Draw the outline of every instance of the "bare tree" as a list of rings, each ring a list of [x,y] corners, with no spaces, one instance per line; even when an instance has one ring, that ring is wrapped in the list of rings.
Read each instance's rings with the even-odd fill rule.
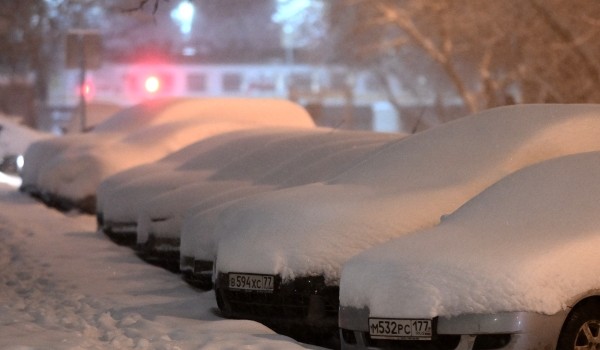
[[[443,107],[448,104],[444,96],[458,96],[468,110],[474,112],[482,109],[514,102],[600,102],[600,66],[594,58],[600,55],[599,28],[600,3],[581,0],[570,2],[551,0],[542,2],[538,0],[521,1],[517,0],[496,1],[442,0],[434,2],[423,0],[341,0],[336,3],[332,21],[339,32],[336,45],[340,58],[354,66],[374,71],[385,84],[391,101],[399,107],[402,103],[394,93],[392,82],[399,81],[405,89],[423,95],[422,83]]]
[[[600,35],[600,3],[579,0],[567,2],[553,0],[541,2],[534,0],[526,2],[531,9],[532,17],[529,28],[532,34],[522,41],[523,58],[519,72],[523,85],[523,99],[527,102],[548,102],[579,103],[600,102],[600,66],[595,58],[600,54],[600,43],[598,39]]]
[[[66,31],[70,28],[86,28],[94,25],[94,21],[103,22],[103,15],[111,0],[57,0],[53,1],[39,0],[21,0],[19,1],[0,1],[0,69],[4,77],[9,79],[9,86],[5,85],[0,97],[2,101],[8,101],[7,105],[0,106],[5,112],[15,105],[26,105],[28,111],[20,111],[34,125],[35,116],[31,115],[37,112],[35,107],[45,105],[48,97],[50,73],[60,67]],[[29,99],[15,104],[14,92],[16,89],[27,92]]]

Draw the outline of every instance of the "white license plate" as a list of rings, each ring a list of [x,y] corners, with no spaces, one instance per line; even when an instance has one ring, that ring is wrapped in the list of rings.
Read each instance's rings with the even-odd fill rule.
[[[369,318],[369,331],[371,338],[378,339],[416,340],[431,340],[432,336],[432,323],[431,319],[400,319],[378,318]]]
[[[253,291],[263,291],[272,292],[274,289],[274,284],[275,276],[271,275],[250,274],[228,273],[228,285],[230,289],[244,290]]]

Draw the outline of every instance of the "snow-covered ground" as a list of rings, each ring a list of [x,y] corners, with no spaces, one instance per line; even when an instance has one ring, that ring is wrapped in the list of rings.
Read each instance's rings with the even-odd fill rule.
[[[96,230],[95,218],[87,215],[65,215],[46,207],[6,184],[0,184],[0,349],[18,350],[29,349],[303,349],[316,347],[298,343],[289,338],[277,334],[256,322],[241,320],[227,320],[218,316],[213,293],[193,290],[181,280],[179,276],[146,264],[137,258],[131,250],[114,244]]]

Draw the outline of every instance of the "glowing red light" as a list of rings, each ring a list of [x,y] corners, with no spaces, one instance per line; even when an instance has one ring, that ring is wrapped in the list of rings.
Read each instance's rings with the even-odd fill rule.
[[[150,76],[148,77],[147,77],[144,83],[144,87],[147,92],[152,94],[158,92],[161,86],[161,84],[160,79],[156,76]]]
[[[86,100],[90,100],[94,97],[95,93],[95,89],[93,83],[90,81],[86,81],[83,85],[79,87],[79,94],[83,96]]]

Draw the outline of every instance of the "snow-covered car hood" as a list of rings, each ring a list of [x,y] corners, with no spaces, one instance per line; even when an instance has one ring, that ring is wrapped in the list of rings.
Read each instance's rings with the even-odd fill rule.
[[[600,182],[600,153],[594,152],[558,158],[528,167],[505,178],[489,188],[444,219],[437,227],[403,236],[368,250],[348,261],[344,267],[341,282],[341,302],[343,306],[368,307],[371,314],[380,317],[424,317],[449,316],[467,313],[492,313],[508,311],[529,311],[552,314],[564,309],[574,298],[590,291],[600,289],[600,276],[594,268],[600,261],[597,249],[600,243]]]
[[[281,274],[284,279],[312,274],[325,275],[327,281],[334,284],[339,280],[342,264],[355,254],[373,245],[404,234],[436,225],[442,215],[450,213],[483,190],[507,175],[528,165],[551,158],[579,152],[600,150],[600,105],[522,105],[494,109],[448,123],[388,145],[327,184],[292,189],[259,197],[233,205],[222,213],[215,235],[219,237],[216,268],[221,272],[238,271]],[[255,255],[246,252],[261,251]]]

